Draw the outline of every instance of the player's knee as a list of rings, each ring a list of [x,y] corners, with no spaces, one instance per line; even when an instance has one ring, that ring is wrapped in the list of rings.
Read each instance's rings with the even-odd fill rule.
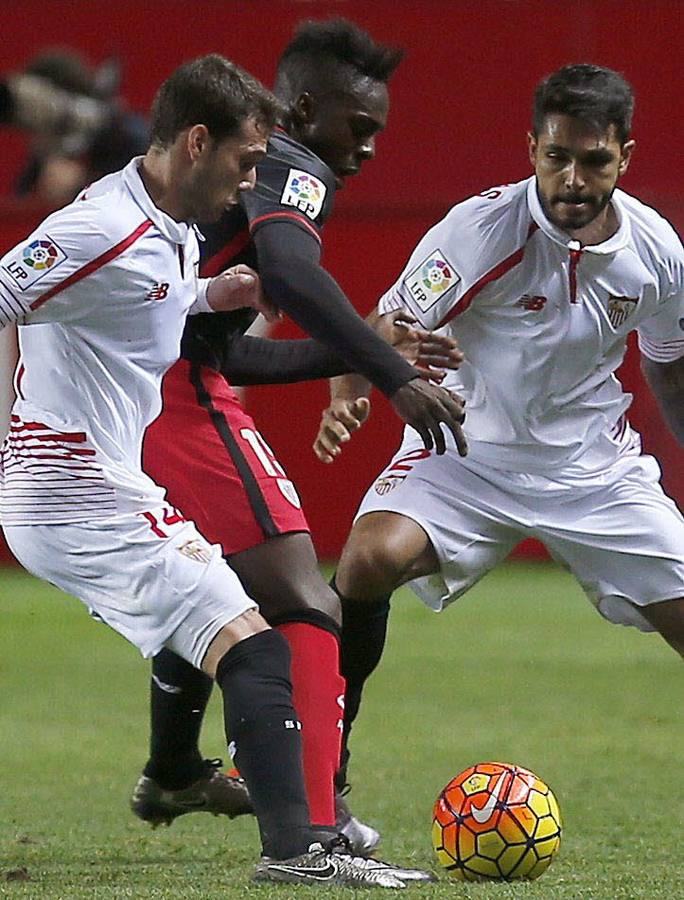
[[[343,596],[359,600],[370,599],[390,593],[401,583],[402,574],[407,564],[402,543],[396,540],[390,532],[381,539],[371,538],[360,540],[350,540],[343,552],[336,575],[337,586]]]
[[[270,625],[279,624],[285,621],[306,621],[311,614],[315,619],[317,614],[330,618],[339,626],[341,619],[340,599],[325,581],[317,570],[315,578],[282,579],[270,593],[259,600],[260,610]]]

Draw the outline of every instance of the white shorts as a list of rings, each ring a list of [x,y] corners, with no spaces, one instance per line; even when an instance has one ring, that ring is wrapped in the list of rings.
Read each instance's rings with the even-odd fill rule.
[[[208,544],[192,522],[186,521],[167,505],[144,513],[132,513],[85,523],[46,525],[6,526],[3,530],[10,549],[28,571],[83,601],[95,618],[101,619],[137,647],[147,659],[166,646],[198,668],[210,643],[222,627],[257,604],[246,594],[237,576],[222,559],[220,546]]]
[[[410,581],[411,588],[435,612],[456,599],[507,556],[521,539],[534,536],[544,543],[553,557],[573,573],[602,616],[615,623],[634,625],[645,631],[654,630],[637,608],[656,602],[684,597],[684,518],[659,484],[660,470],[655,458],[640,454],[638,435],[627,436],[622,450],[596,476],[563,481],[562,474],[539,475],[507,472],[457,454],[452,442],[443,457],[423,450],[420,441],[407,428],[407,436],[393,460],[371,486],[361,504],[355,519],[374,511],[392,511],[414,520],[427,534],[440,560],[440,573]]]

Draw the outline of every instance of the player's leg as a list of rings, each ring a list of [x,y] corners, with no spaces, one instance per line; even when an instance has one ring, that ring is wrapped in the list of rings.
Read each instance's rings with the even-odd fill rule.
[[[643,607],[641,612],[644,617],[679,654],[684,658],[684,599],[680,598],[667,601],[662,601]]]
[[[281,535],[232,555],[229,562],[247,591],[257,602],[265,619],[287,639],[292,657],[291,674],[295,706],[303,725],[303,748],[304,768],[312,822],[333,826],[336,821],[334,790],[334,777],[340,757],[342,706],[344,683],[339,671],[339,601],[321,575],[312,542],[308,531]]]
[[[507,555],[524,534],[524,527],[519,525],[505,492],[487,476],[465,465],[451,443],[443,457],[425,450],[408,437],[396,455],[370,488],[362,501],[353,529],[342,554],[335,578],[343,609],[342,649],[342,673],[347,681],[342,764],[337,784],[346,781],[349,753],[348,740],[353,721],[358,716],[364,683],[377,666],[384,648],[391,592],[406,582],[429,607],[438,611],[465,591]]]
[[[152,659],[152,672],[150,688],[150,712],[151,716],[150,755],[144,770],[144,776],[154,780],[164,791],[184,789],[205,775],[205,763],[198,749],[199,736],[204,714],[213,686],[213,680],[203,672],[188,663],[168,648],[164,648]]]
[[[343,789],[346,784],[349,759],[348,745],[351,728],[358,714],[364,685],[379,663],[385,646],[391,595],[396,588],[413,578],[431,574],[439,569],[439,561],[427,534],[419,524],[406,516],[385,510],[362,515],[355,523],[345,545],[333,581],[333,586],[340,598],[343,618],[341,649],[341,670],[346,683],[341,763],[337,776],[338,789]]]

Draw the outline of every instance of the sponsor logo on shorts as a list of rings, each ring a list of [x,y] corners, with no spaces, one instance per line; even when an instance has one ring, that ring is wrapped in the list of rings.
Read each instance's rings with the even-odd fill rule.
[[[618,329],[636,308],[639,298],[635,298],[615,296],[610,296],[608,302],[608,317],[610,322],[614,329]]]
[[[449,291],[461,281],[460,277],[441,250],[437,249],[425,259],[404,278],[404,283],[409,292],[422,311],[427,311]]]
[[[319,215],[322,209],[327,189],[323,182],[310,173],[295,169],[290,169],[284,189],[281,196],[281,204],[293,206],[313,220]]]
[[[185,556],[195,561],[206,564],[211,561],[211,548],[199,539],[191,539],[177,547],[178,551]]]
[[[36,239],[16,251],[3,268],[10,276],[18,288],[23,291],[30,287],[51,271],[58,267],[67,257],[66,253],[46,234],[45,237]]]

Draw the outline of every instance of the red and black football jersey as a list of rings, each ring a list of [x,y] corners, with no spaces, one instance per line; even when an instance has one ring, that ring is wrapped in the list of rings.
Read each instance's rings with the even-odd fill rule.
[[[331,213],[336,186],[334,175],[328,166],[310,150],[293,139],[280,129],[276,129],[269,141],[267,155],[257,168],[257,180],[254,190],[241,193],[238,205],[225,212],[219,222],[209,225],[200,225],[199,229],[204,239],[200,241],[200,276],[205,277],[213,276],[238,263],[247,264],[258,271],[258,261],[252,237],[259,228],[270,222],[288,222],[304,230],[320,242],[322,226]],[[199,314],[188,318],[181,346],[181,356],[193,362],[219,369],[231,335],[245,333],[257,315],[251,308],[228,313]]]

